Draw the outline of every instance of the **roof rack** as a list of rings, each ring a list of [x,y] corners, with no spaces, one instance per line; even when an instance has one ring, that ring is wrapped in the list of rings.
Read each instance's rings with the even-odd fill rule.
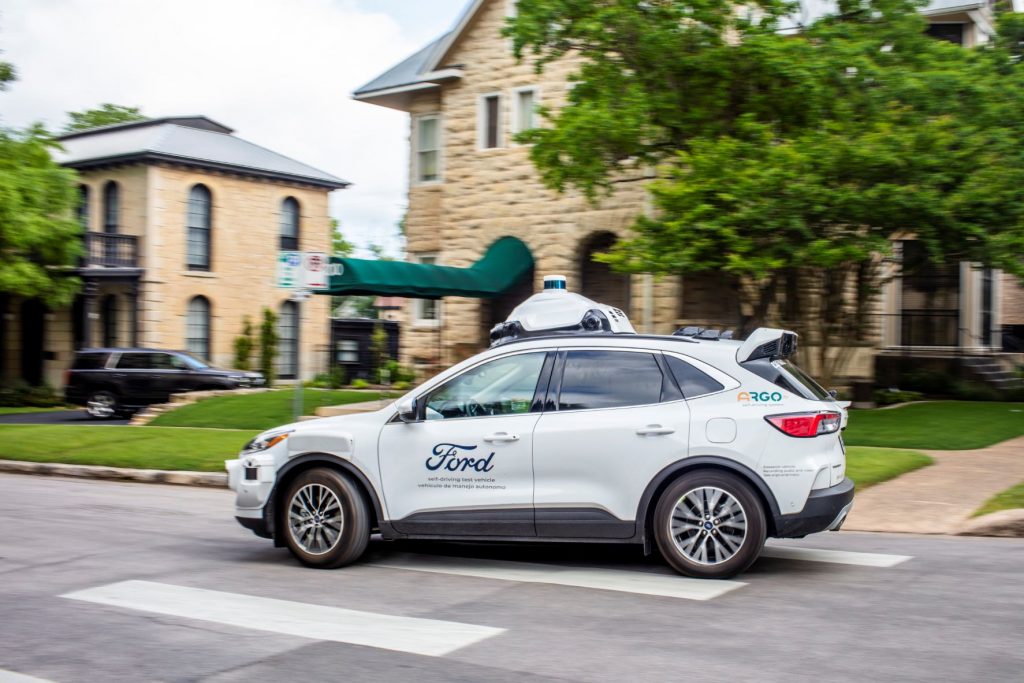
[[[673,333],[673,336],[688,337],[699,339],[715,341],[720,340],[729,340],[733,339],[734,331],[730,329],[722,331],[715,329],[709,329],[696,326],[685,326]]]

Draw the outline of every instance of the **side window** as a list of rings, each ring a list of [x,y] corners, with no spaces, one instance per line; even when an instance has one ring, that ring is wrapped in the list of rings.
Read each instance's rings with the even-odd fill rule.
[[[437,419],[517,414],[529,412],[546,353],[535,352],[504,357],[476,366],[431,392],[426,399],[426,419]]]
[[[144,353],[123,353],[120,357],[117,363],[117,369],[123,369],[142,370],[154,368],[152,356],[156,354]]]
[[[151,369],[166,370],[177,369],[174,362],[179,360],[169,354],[159,353],[155,353],[151,355]]]
[[[658,403],[662,397],[665,379],[653,354],[632,352],[595,350],[591,351],[569,351],[566,357],[558,403],[558,410],[572,410],[634,406]]]
[[[722,390],[724,386],[716,380],[688,363],[674,356],[666,354],[665,357],[669,367],[683,393],[684,397],[688,399]]]

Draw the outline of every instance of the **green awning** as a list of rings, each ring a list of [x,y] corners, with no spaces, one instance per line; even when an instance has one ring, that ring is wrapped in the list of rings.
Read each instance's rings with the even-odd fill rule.
[[[318,294],[341,295],[375,295],[417,298],[436,298],[448,296],[487,298],[498,296],[516,284],[533,267],[533,257],[524,243],[515,237],[506,236],[495,241],[480,260],[466,268],[404,262],[332,257],[328,290],[319,290]]]

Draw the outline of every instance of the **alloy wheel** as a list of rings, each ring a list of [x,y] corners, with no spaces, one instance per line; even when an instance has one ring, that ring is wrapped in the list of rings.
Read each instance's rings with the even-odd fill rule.
[[[742,505],[734,496],[721,488],[706,486],[692,489],[681,496],[675,505],[669,523],[669,533],[678,551],[689,561],[703,565],[716,565],[727,561],[739,551],[747,536],[747,517]]]
[[[289,505],[288,516],[289,529],[293,539],[302,550],[312,555],[321,555],[329,552],[336,546],[341,536],[344,521],[344,517],[338,495],[327,486],[317,483],[311,483],[300,488],[293,496]]]

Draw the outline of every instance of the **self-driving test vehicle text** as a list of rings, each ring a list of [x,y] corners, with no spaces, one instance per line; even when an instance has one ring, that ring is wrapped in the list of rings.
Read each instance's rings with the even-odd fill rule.
[[[845,408],[789,360],[797,348],[795,333],[760,327],[743,342],[694,328],[669,336],[638,335],[623,312],[566,291],[564,277],[545,277],[545,290],[529,298],[492,331],[491,348],[448,369],[377,412],[301,422],[266,431],[247,443],[237,460],[228,460],[229,486],[237,492],[236,517],[242,525],[288,549],[302,562],[313,567],[338,567],[357,561],[375,531],[385,539],[433,539],[636,543],[649,553],[656,546],[669,564],[687,576],[721,578],[743,571],[757,558],[767,537],[793,538],[840,527],[853,505],[853,483],[845,475]]]

